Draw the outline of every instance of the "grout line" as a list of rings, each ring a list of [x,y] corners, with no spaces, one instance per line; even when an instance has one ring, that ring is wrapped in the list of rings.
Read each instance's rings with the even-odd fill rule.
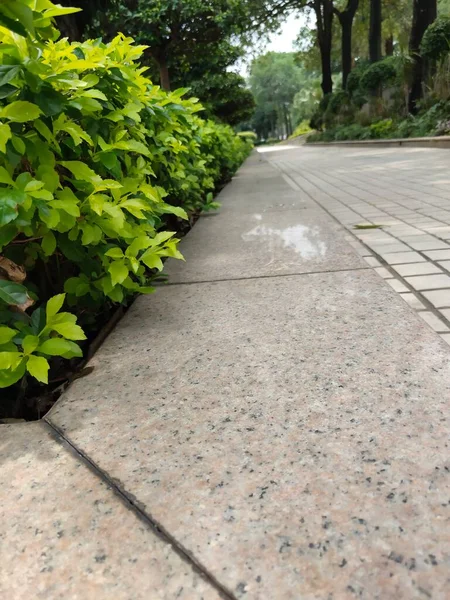
[[[170,545],[173,551],[199,575],[219,593],[220,597],[224,600],[237,600],[236,596],[222,584],[186,549],[155,519],[151,515],[147,513],[144,506],[130,493],[125,490],[120,481],[111,477],[107,472],[102,469],[86,454],[81,450],[66,436],[62,430],[45,417],[42,421],[48,429],[49,434],[60,444],[77,457],[81,462],[113,491],[125,505],[132,512],[143,522],[148,526],[152,533],[165,543]]]
[[[368,264],[367,267],[365,266],[332,270],[311,271],[300,273],[288,273],[242,277],[213,279],[211,280],[198,280],[192,281],[168,282],[165,284],[152,284],[159,288],[163,288],[167,286],[188,285],[203,284],[214,283],[229,282],[250,281],[262,279],[275,279],[287,277],[302,277],[300,276],[327,274],[358,271],[366,271],[372,269]]]

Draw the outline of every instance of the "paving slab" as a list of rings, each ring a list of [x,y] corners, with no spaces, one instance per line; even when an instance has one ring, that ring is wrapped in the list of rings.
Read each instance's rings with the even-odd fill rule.
[[[402,252],[387,254],[381,254],[382,258],[390,265],[402,264],[423,262],[426,259],[416,252],[410,251],[412,252]]]
[[[47,418],[161,525],[235,597],[253,600],[394,599],[447,598],[450,544],[447,526],[450,492],[447,469],[450,380],[450,349],[372,269],[188,285],[172,285],[151,297],[139,298],[93,360],[94,372],[75,382]]]
[[[386,282],[389,285],[397,292],[401,293],[408,292],[409,290],[400,280],[393,278],[391,279],[387,279]]]
[[[421,263],[416,263],[393,265],[392,268],[404,277],[418,275],[439,274],[443,273],[441,269],[432,263],[428,262]]]
[[[428,300],[437,308],[441,308],[450,307],[450,289],[441,290],[427,291],[423,292],[423,296]]]
[[[435,331],[438,332],[448,332],[449,328],[433,313],[426,311],[422,311],[417,314]]]
[[[400,297],[404,300],[413,308],[417,310],[423,310],[425,309],[425,305],[418,299],[414,293],[408,292],[410,293],[402,293],[401,292]]]
[[[345,241],[340,227],[319,208],[306,208],[302,210],[284,210],[261,213],[242,213],[238,211],[201,218],[190,234],[183,239],[180,248],[187,262],[171,261],[166,269],[170,283],[208,281],[338,270],[358,268],[367,268],[367,265]],[[295,191],[288,192],[295,196]]]
[[[218,592],[206,582],[143,522],[138,519],[113,492],[76,457],[65,447],[55,441],[41,422],[0,426],[0,598],[7,600],[172,600],[176,598],[206,600],[219,600]]]
[[[432,290],[444,288],[450,288],[450,276],[446,275],[442,273],[443,274],[433,274],[416,276],[406,277],[404,280],[416,290]]]

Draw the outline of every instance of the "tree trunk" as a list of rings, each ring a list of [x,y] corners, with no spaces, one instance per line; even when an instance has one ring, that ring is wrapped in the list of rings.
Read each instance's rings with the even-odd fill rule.
[[[429,25],[436,19],[437,13],[437,0],[413,0],[413,15],[412,26],[409,44],[409,52],[414,61],[412,72],[412,79],[408,103],[409,111],[414,115],[418,109],[418,103],[423,95],[423,84],[426,73],[425,63],[420,55],[420,45],[424,34]]]
[[[78,41],[82,41],[82,32],[81,32],[78,19],[76,17],[78,13],[73,13],[75,14],[64,15],[58,18],[58,27],[61,33],[61,37],[67,37],[70,42]]]
[[[393,56],[394,52],[394,40],[393,35],[390,35],[385,41],[385,55],[388,56]]]
[[[381,31],[382,25],[382,0],[370,0],[370,13],[369,36],[369,58],[371,63],[379,61],[382,56],[382,35]]]
[[[352,68],[352,21],[347,17],[341,20],[341,28],[342,38],[341,43],[342,59],[342,84],[344,90],[347,86],[347,80]]]
[[[288,112],[288,117],[289,131],[289,135],[292,135],[293,133],[293,129],[291,112],[289,110]]]
[[[283,104],[283,115],[285,124],[286,134],[286,138],[288,138],[290,134],[290,128],[288,111],[286,105],[287,104]]]
[[[160,84],[162,89],[169,92],[171,88],[170,83],[170,79],[168,66],[167,61],[164,55],[159,57],[158,63],[160,75]]]
[[[317,25],[317,38],[321,57],[322,79],[321,87],[324,95],[332,93],[333,88],[331,62],[332,38],[332,25],[334,12],[333,9],[333,0],[314,0],[313,7],[316,15]]]
[[[346,90],[347,80],[352,68],[352,35],[353,21],[359,4],[359,0],[347,0],[347,5],[344,11],[334,10],[339,19],[341,27],[341,40],[342,62],[342,72],[343,88]]]

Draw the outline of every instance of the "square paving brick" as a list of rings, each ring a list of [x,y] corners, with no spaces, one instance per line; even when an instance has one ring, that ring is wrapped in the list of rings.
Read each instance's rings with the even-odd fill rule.
[[[374,257],[365,257],[364,259],[370,267],[377,267],[381,266],[381,263]]]
[[[381,276],[382,278],[387,279],[393,278],[393,277],[392,273],[385,268],[383,267],[379,267],[374,269],[377,273],[377,274]]]
[[[425,305],[416,297],[414,293],[410,292],[406,293],[402,293],[401,292],[400,297],[404,300],[413,308],[417,310],[420,310],[425,309]]]
[[[440,338],[441,337],[449,346],[450,344],[450,333],[446,334],[441,334]]]
[[[404,292],[408,292],[409,290],[402,282],[394,278],[392,279],[386,279],[386,281],[396,292],[400,293]]]
[[[437,263],[448,271],[450,271],[450,260],[446,261],[440,261]]]
[[[448,332],[449,329],[434,313],[426,311],[422,311],[418,313],[423,320],[436,332]]]
[[[436,261],[450,259],[450,249],[446,250],[440,250],[428,251],[424,251],[424,254],[431,259]]]
[[[375,252],[379,254],[402,252],[409,251],[408,245],[399,243],[397,244],[388,243],[390,244],[383,244],[366,242],[367,245]]]
[[[442,309],[439,311],[449,322],[450,320],[450,309]]]
[[[450,246],[444,242],[436,239],[436,241],[424,242],[416,242],[418,243],[410,242],[409,244],[413,249],[421,251],[428,250],[449,249],[450,251]]]
[[[437,290],[435,291],[423,292],[423,296],[429,300],[436,308],[450,307],[450,290]]]
[[[442,273],[441,269],[432,263],[428,261],[420,263],[414,263],[394,265],[391,267],[396,271],[403,277],[418,275],[437,274]]]
[[[411,263],[424,262],[426,259],[416,252],[410,251],[412,252],[402,252],[386,254],[381,255],[384,260],[389,264],[400,264]]]
[[[409,284],[416,290],[430,290],[435,289],[450,288],[450,276],[443,274],[438,274],[434,275],[426,275],[407,277],[406,276],[405,281]]]

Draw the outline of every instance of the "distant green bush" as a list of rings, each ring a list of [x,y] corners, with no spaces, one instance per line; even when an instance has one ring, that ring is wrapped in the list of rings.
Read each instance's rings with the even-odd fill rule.
[[[255,132],[251,131],[243,131],[237,133],[237,136],[245,141],[249,142],[250,143],[255,143],[258,138],[257,134]]]
[[[312,130],[308,123],[308,121],[302,121],[295,129],[291,136],[290,135],[290,139],[292,139],[296,137],[308,134],[312,132]]]
[[[378,139],[389,138],[395,130],[395,126],[392,119],[384,119],[373,123],[369,126],[370,134],[370,139]]]
[[[450,16],[440,16],[426,30],[422,40],[420,49],[423,56],[429,59],[436,60],[440,60],[446,57],[450,52]]]
[[[441,101],[429,107],[423,108],[417,116],[408,115],[405,119],[395,121],[391,119],[379,119],[366,124],[339,125],[318,133],[308,136],[307,142],[323,142],[347,140],[423,137],[441,135],[448,135],[450,131],[450,102]]]
[[[386,87],[394,82],[397,76],[397,57],[388,57],[369,66],[362,75],[359,82],[359,89],[369,93],[375,93],[378,89]]]
[[[361,80],[362,76],[369,65],[366,61],[356,65],[352,70],[349,75],[347,79],[347,86],[346,90],[352,97],[360,87]]]

